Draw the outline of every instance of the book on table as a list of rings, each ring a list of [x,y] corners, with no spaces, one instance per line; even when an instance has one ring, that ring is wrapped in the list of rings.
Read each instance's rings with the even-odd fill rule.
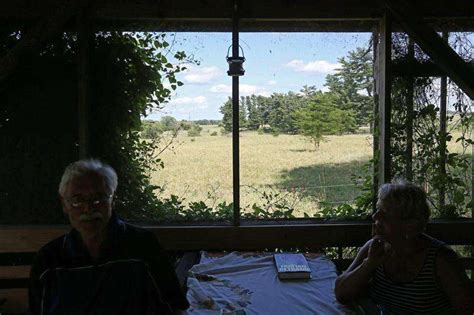
[[[300,253],[274,253],[274,258],[278,276],[280,280],[289,279],[311,279],[311,270],[306,259],[304,255]]]

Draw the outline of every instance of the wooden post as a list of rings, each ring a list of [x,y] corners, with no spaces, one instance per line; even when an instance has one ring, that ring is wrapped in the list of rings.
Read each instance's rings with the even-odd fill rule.
[[[410,75],[406,80],[407,81],[406,108],[407,113],[406,126],[406,135],[407,139],[406,143],[405,160],[406,167],[405,172],[406,180],[413,181],[412,157],[413,159],[413,133],[414,97],[414,76]],[[408,52],[407,52],[409,63],[415,62],[414,49],[414,44],[413,40],[409,37],[408,48]]]
[[[441,79],[440,88],[440,128],[439,133],[440,137],[439,152],[439,174],[442,179],[446,178],[446,146],[447,148],[446,139],[446,133],[447,129],[446,125],[447,113],[447,75],[442,75],[440,81]],[[438,201],[439,201],[439,208],[443,211],[445,204],[446,185],[444,180],[440,182]],[[449,35],[447,32],[443,32],[442,36],[445,41],[448,42]]]
[[[373,86],[374,94],[373,102],[374,100],[373,109],[373,128],[372,132],[373,138],[373,178],[373,192],[372,209],[375,214],[376,210],[377,195],[379,183],[378,180],[378,167],[379,145],[379,132],[380,128],[378,116],[379,114],[378,106],[379,106],[379,93],[378,89],[379,75],[378,59],[379,60],[378,54],[379,46],[379,29],[373,29],[373,70],[374,82]]]
[[[233,163],[233,209],[234,215],[233,222],[234,226],[240,226],[240,164],[239,141],[239,76],[232,76],[232,125]],[[238,57],[239,53],[239,33],[238,0],[234,0],[232,20],[233,18],[232,37],[232,57]]]
[[[391,128],[391,55],[391,18],[387,12],[380,22],[380,43],[378,55],[378,68],[379,74],[378,78],[379,124],[379,150],[378,179],[379,184],[390,182],[391,178],[391,156],[390,144]]]
[[[78,75],[78,132],[79,154],[79,159],[87,158],[89,154],[89,112],[90,108],[89,99],[89,83],[90,53],[90,44],[91,32],[90,25],[85,12],[85,9],[81,9],[77,17],[78,35],[78,69],[77,67]]]

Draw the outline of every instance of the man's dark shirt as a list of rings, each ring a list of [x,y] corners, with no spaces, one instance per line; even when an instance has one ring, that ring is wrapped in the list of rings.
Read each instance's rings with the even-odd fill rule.
[[[174,309],[187,309],[189,305],[180,287],[174,270],[165,253],[154,234],[144,229],[133,226],[119,219],[113,214],[108,225],[107,236],[102,246],[97,260],[92,259],[81,239],[79,232],[73,229],[67,234],[50,242],[40,249],[32,265],[30,280],[29,300],[30,310],[33,314],[40,314],[44,280],[40,278],[52,270],[62,270],[57,268],[74,268],[88,266],[102,266],[110,262],[127,260],[144,262],[156,285],[163,301]]]

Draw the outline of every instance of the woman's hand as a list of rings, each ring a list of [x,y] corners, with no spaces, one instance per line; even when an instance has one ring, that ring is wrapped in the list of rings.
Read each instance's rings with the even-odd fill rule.
[[[367,262],[371,267],[376,268],[386,260],[388,259],[392,252],[391,244],[379,236],[375,236],[372,240],[368,251]]]

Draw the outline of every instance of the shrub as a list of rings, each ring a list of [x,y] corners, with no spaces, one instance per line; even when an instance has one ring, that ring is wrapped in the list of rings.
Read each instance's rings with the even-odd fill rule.
[[[196,124],[192,124],[191,128],[188,131],[188,135],[189,137],[193,137],[200,136],[201,135],[202,127]]]

